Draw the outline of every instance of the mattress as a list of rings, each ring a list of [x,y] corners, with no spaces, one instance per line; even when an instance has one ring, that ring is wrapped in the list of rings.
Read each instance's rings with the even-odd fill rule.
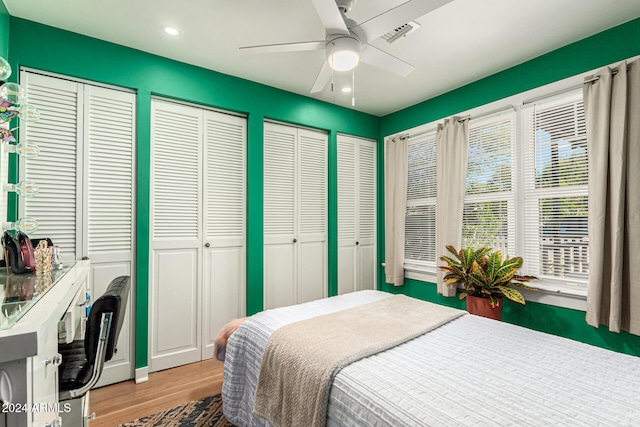
[[[610,351],[563,338],[471,315],[464,315],[411,341],[349,365],[337,374],[330,392],[327,419],[327,426],[512,426],[533,425],[600,426],[637,425],[640,418],[640,358]],[[269,426],[267,422],[253,415],[253,407],[263,351],[271,333],[285,324],[375,301],[391,295],[380,291],[363,291],[256,314],[244,323],[229,340],[224,368],[223,400],[225,417],[238,426]]]

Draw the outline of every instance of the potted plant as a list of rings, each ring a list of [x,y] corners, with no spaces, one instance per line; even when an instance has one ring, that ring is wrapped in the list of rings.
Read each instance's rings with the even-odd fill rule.
[[[467,299],[467,309],[470,313],[501,320],[502,310],[502,298],[506,297],[512,301],[525,305],[524,296],[515,287],[533,290],[538,290],[524,283],[537,277],[517,275],[518,270],[523,266],[524,261],[522,257],[508,258],[504,259],[500,251],[492,252],[491,248],[485,247],[475,250],[471,247],[458,251],[452,246],[447,246],[448,251],[452,253],[455,257],[441,256],[441,260],[445,261],[448,265],[439,267],[447,272],[444,277],[447,285],[452,286],[462,285],[464,289],[460,294],[460,299]]]

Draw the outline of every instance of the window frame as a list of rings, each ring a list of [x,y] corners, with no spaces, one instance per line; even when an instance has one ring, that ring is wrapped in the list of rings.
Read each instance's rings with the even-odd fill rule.
[[[533,219],[529,221],[525,218],[527,210],[531,207],[531,203],[545,199],[563,197],[588,197],[588,184],[562,187],[536,187],[535,165],[528,165],[524,164],[525,159],[535,158],[535,139],[530,141],[526,133],[533,131],[530,127],[534,123],[526,123],[526,115],[535,114],[535,106],[540,105],[547,107],[559,106],[564,104],[582,100],[582,93],[581,88],[570,88],[562,93],[551,95],[547,97],[539,97],[533,102],[523,105],[520,110],[521,128],[521,144],[523,152],[522,158],[523,162],[520,172],[522,185],[520,206],[522,226],[519,227],[520,236],[518,244],[520,252],[525,258],[525,269],[527,261],[537,262],[539,253],[533,256],[526,246],[527,236],[533,233],[538,234],[541,230],[532,225]],[[588,276],[584,279],[574,278],[562,278],[538,274],[541,279],[534,281],[534,286],[542,290],[585,298],[587,294]]]

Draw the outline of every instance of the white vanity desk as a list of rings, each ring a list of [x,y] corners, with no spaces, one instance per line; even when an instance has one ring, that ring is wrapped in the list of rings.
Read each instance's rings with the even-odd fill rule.
[[[0,306],[0,400],[10,399],[10,403],[4,402],[3,407],[4,413],[0,413],[0,427],[59,426],[58,410],[64,411],[64,404],[58,404],[58,366],[61,360],[58,350],[58,324],[68,311],[74,319],[66,323],[70,326],[74,325],[83,330],[82,317],[86,293],[88,289],[89,261],[78,261],[71,267],[58,271],[54,271],[51,285],[47,287],[40,284],[35,288],[35,274],[32,279],[23,275],[12,275],[8,278],[3,267],[0,276]],[[10,294],[8,286],[13,286],[14,290],[21,285],[25,288],[23,292],[25,301],[8,301],[6,296]],[[23,285],[10,282],[13,280],[32,281]],[[17,308],[16,302],[22,305]]]

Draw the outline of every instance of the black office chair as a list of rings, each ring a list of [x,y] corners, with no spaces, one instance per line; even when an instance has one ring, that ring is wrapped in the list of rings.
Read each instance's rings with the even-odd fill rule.
[[[87,326],[84,340],[78,340],[71,343],[59,346],[59,352],[62,356],[62,363],[59,367],[59,402],[81,398],[99,381],[105,362],[111,359],[116,350],[117,341],[124,320],[128,298],[131,280],[129,276],[121,276],[114,279],[109,285],[105,293],[93,303],[92,307],[87,320]]]

